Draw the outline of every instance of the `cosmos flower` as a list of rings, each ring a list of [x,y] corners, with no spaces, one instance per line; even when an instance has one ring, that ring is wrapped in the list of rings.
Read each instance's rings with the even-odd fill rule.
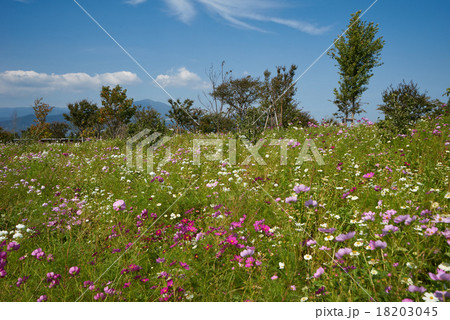
[[[326,271],[321,267],[319,267],[315,273],[314,272],[313,278],[318,278]]]
[[[353,231],[351,232],[350,232],[346,234],[341,234],[337,236],[336,235],[335,241],[339,242],[343,242],[350,239],[354,237],[356,233],[357,232]]]
[[[297,185],[293,188],[294,192],[298,194],[302,192],[306,192],[310,191],[310,187],[308,187],[302,184],[298,185]]]
[[[113,206],[114,210],[118,211],[122,211],[126,209],[126,206],[124,200],[119,200],[115,202],[114,201]]]
[[[352,249],[350,248],[343,248],[339,249],[335,254],[335,256],[337,259],[341,259],[346,255],[350,255],[352,253]]]
[[[387,247],[387,243],[380,240],[376,240],[376,241],[371,240],[369,243],[369,246],[371,250],[375,250],[377,248],[385,249]]]
[[[318,204],[317,201],[310,199],[305,202],[305,206],[308,207],[312,206],[313,207],[317,207]]]
[[[287,197],[285,200],[285,203],[288,203],[295,202],[293,203],[297,202],[297,197],[295,196],[289,196],[291,197]]]
[[[78,275],[80,271],[80,268],[76,266],[74,266],[69,269],[69,274],[73,276]]]
[[[436,274],[431,273],[428,273],[431,279],[437,281],[450,281],[450,274],[447,274],[445,271],[438,268]]]

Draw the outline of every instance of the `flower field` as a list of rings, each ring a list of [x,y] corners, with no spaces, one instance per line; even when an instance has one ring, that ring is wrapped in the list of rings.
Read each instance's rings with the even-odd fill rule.
[[[265,132],[259,153],[266,164],[257,163],[243,146],[238,140],[236,165],[228,160],[228,136],[190,134],[176,135],[156,151],[155,164],[171,149],[170,161],[150,173],[127,167],[125,141],[116,140],[61,144],[0,144],[0,301],[355,301],[449,301],[450,269],[450,180],[450,118],[421,120],[408,134],[389,138],[381,134],[377,125],[365,120],[353,127],[317,126]],[[193,148],[193,139],[224,139],[224,150],[222,161],[209,161],[201,157],[216,151],[211,147]],[[309,160],[297,166],[295,161],[306,139],[313,139],[325,165]],[[287,147],[287,165],[280,164],[280,146],[270,140],[291,139]],[[200,155],[201,165],[194,163],[194,155]]]

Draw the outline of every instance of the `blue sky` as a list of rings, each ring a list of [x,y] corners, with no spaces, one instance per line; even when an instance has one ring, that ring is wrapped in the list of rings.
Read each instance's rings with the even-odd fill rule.
[[[297,64],[299,76],[333,41],[346,27],[351,13],[368,8],[374,0],[244,0],[77,0],[164,88],[173,98],[192,98],[198,103],[197,96],[209,91],[206,70],[212,65],[218,68],[224,59],[236,78],[248,74],[261,77],[266,69],[274,71],[276,66]],[[169,96],[160,88],[71,0],[2,0],[0,4],[0,107],[12,107],[31,106],[35,98],[43,97],[45,102],[58,107],[86,98],[98,103],[101,86],[120,84],[128,90],[128,95],[136,100],[151,99],[166,102]],[[380,116],[376,110],[381,101],[381,92],[391,84],[413,80],[433,98],[440,98],[450,83],[450,28],[448,24],[449,1],[379,0],[362,19],[380,24],[379,35],[384,37],[386,44],[382,52],[383,65],[375,69],[367,91],[362,98],[367,117],[374,121]],[[325,54],[299,81],[297,98],[302,108],[318,119],[333,113],[336,107],[328,100],[333,99],[332,89],[337,86],[338,76],[334,62]]]

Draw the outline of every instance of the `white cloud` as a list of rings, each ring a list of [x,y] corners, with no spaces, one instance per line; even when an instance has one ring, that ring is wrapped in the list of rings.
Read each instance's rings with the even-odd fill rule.
[[[148,0],[126,0],[125,3],[132,5],[138,5],[146,2]]]
[[[98,88],[103,85],[132,84],[140,82],[139,78],[135,73],[124,71],[91,75],[83,73],[50,74],[44,73],[40,73],[33,71],[13,70],[0,73],[0,94],[28,93],[39,92],[46,92],[58,90],[63,90],[76,91],[81,89]]]
[[[329,27],[319,27],[310,23],[297,20],[293,20],[274,17],[268,12],[284,7],[279,1],[271,0],[180,0],[164,0],[169,7],[173,15],[177,16],[179,20],[186,23],[191,21],[197,13],[193,3],[198,3],[207,9],[211,14],[218,15],[232,25],[236,27],[264,32],[264,30],[251,24],[252,21],[269,22],[282,25],[313,35],[323,34],[331,28]]]
[[[187,23],[191,21],[194,17],[196,13],[195,9],[191,1],[189,0],[165,0],[165,1],[169,7],[171,14],[175,15],[180,20],[185,23]]]
[[[156,81],[163,87],[188,87],[194,89],[205,89],[210,85],[206,82],[201,80],[201,79],[197,74],[192,72],[188,70],[184,67],[178,69],[176,73],[171,72],[170,74],[161,74],[156,77]]]

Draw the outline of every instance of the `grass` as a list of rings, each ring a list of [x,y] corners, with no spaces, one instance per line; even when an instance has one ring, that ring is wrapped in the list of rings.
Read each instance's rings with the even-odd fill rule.
[[[90,141],[79,144],[56,144],[0,145],[0,237],[2,256],[0,286],[0,301],[195,301],[365,301],[438,300],[448,288],[448,281],[432,279],[429,273],[443,272],[442,279],[449,277],[449,169],[449,117],[422,120],[408,135],[387,139],[376,125],[362,123],[351,128],[324,126],[266,132],[259,153],[267,165],[258,164],[253,157],[248,165],[241,165],[250,154],[238,140],[236,165],[228,162],[228,136],[189,134],[173,136],[165,146],[157,150],[155,163],[160,163],[168,148],[172,153],[171,161],[151,174],[126,167],[125,141]],[[201,165],[194,165],[193,139],[224,139],[222,161],[207,161],[204,156],[215,152],[214,147],[201,147]],[[326,165],[321,166],[312,160],[296,166],[295,161],[306,138],[313,139]],[[288,147],[288,165],[280,165],[280,147],[270,143],[272,139],[293,139],[301,144]],[[355,231],[355,236],[343,242],[335,241],[338,235]],[[292,188],[301,184],[311,188],[297,195]],[[351,253],[337,258],[337,250],[349,247]],[[115,210],[113,204],[123,199],[126,209]],[[316,200],[317,206],[305,207],[305,201]],[[377,240],[385,243],[379,248],[369,248]],[[286,203],[285,198],[296,195],[297,201]],[[76,266],[80,273],[70,274],[69,269]],[[334,227],[334,234],[322,232]],[[38,247],[45,253],[37,258]],[[324,272],[319,276],[316,272],[320,267]],[[405,223],[400,216],[410,217]],[[373,177],[363,177],[372,171]]]

